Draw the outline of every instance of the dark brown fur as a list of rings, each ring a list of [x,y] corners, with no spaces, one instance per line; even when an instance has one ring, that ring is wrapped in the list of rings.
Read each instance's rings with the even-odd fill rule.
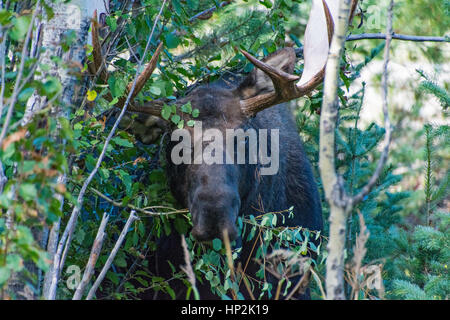
[[[285,105],[278,105],[260,112],[255,117],[247,118],[240,112],[239,103],[242,98],[273,90],[270,79],[258,70],[254,70],[241,84],[234,87],[222,83],[202,86],[194,90],[182,99],[178,100],[177,104],[181,105],[189,101],[193,107],[199,109],[200,113],[198,120],[202,121],[203,129],[215,128],[220,130],[225,138],[225,129],[279,129],[280,137],[279,170],[277,174],[263,176],[259,174],[260,164],[215,164],[211,165],[201,164],[173,164],[170,155],[175,142],[169,142],[167,146],[167,174],[171,191],[181,206],[189,208],[191,213],[194,227],[192,231],[193,236],[200,240],[209,240],[222,237],[222,233],[225,228],[232,238],[239,237],[236,225],[237,216],[258,215],[262,212],[277,212],[293,207],[294,216],[286,219],[285,226],[300,226],[314,230],[321,230],[323,226],[319,194],[313,175],[310,163],[305,154],[293,117]],[[157,254],[149,259],[154,263],[152,268],[160,277],[171,278],[171,269],[166,261],[171,261],[176,267],[184,264],[179,235],[174,231],[170,236],[159,239]],[[292,71],[294,61],[283,61],[283,50],[265,60],[268,64],[272,63],[283,70]],[[244,264],[249,257],[254,240],[250,243],[242,242],[243,249],[240,259]],[[201,298],[214,298],[210,293],[208,284],[200,286]],[[177,287],[177,298],[184,298],[186,287],[180,282]],[[246,271],[253,277],[259,266],[252,262]],[[152,297],[163,298],[160,294]]]

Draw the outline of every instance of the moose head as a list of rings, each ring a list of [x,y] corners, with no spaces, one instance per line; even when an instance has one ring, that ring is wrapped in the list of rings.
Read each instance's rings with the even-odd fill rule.
[[[185,126],[184,130],[189,137],[184,145],[194,151],[179,150],[176,146],[181,134],[174,136],[167,149],[170,187],[178,201],[189,209],[192,215],[193,226],[192,235],[201,242],[223,237],[224,231],[231,240],[237,237],[236,218],[248,204],[249,200],[257,198],[255,185],[261,182],[260,171],[263,167],[259,160],[251,163],[248,150],[252,147],[249,134],[241,142],[236,135],[231,137],[231,148],[214,149],[213,156],[220,159],[236,159],[234,152],[242,143],[247,151],[244,163],[225,163],[210,163],[206,161],[196,161],[195,146],[206,147],[220,137],[226,137],[229,130],[268,129],[277,129],[281,131],[279,139],[282,147],[289,149],[290,134],[299,137],[296,133],[283,133],[283,127],[269,124],[271,118],[275,124],[291,121],[283,118],[283,113],[277,105],[311,93],[323,80],[326,61],[334,26],[333,19],[337,18],[338,0],[314,0],[304,39],[304,69],[301,77],[293,74],[296,61],[295,49],[289,47],[279,50],[260,60],[243,50],[240,51],[256,68],[241,82],[230,87],[217,84],[204,85],[193,90],[185,96],[169,103],[177,105],[176,112],[185,123],[191,120],[201,124],[203,135],[200,141],[196,135],[196,127]],[[155,100],[139,106],[131,100],[126,110],[160,118],[166,101]],[[141,90],[156,66],[157,60],[162,48],[161,43],[156,50],[150,62],[138,78],[132,98]],[[107,73],[100,71],[101,52],[98,42],[98,31],[93,27],[94,62],[90,64],[91,72],[99,73],[106,82]],[[190,114],[178,111],[189,102],[192,109],[199,109],[198,117],[193,118]],[[289,178],[274,179],[269,176],[264,178],[266,184],[273,184],[274,189],[284,187],[276,184]],[[192,161],[190,163],[173,161],[173,154]],[[272,146],[276,142],[272,136],[267,143]],[[125,102],[123,98],[116,106],[122,107]],[[262,145],[258,136],[255,145]],[[275,175],[287,175],[286,170]],[[173,134],[176,128],[169,127]],[[283,164],[290,159],[282,159]]]

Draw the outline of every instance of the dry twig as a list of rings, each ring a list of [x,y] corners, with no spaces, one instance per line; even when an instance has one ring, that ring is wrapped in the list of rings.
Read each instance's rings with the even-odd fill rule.
[[[135,215],[134,209],[130,214],[130,215],[125,225],[108,258],[99,275],[91,288],[88,293],[86,300],[91,300],[95,294],[96,291],[103,280],[113,261],[130,227],[131,223],[138,219]]]
[[[189,282],[194,293],[194,298],[197,300],[201,299],[200,298],[198,290],[196,286],[196,280],[194,271],[193,271],[189,252],[187,246],[186,240],[183,234],[181,237],[181,242],[183,250],[184,255],[185,265],[180,267],[182,271],[186,273]]]
[[[78,286],[73,297],[73,300],[80,300],[82,297],[86,287],[88,284],[93,274],[96,263],[102,248],[103,242],[106,234],[105,232],[105,228],[107,224],[109,217],[105,212],[101,222],[95,239],[93,244],[83,277]]]

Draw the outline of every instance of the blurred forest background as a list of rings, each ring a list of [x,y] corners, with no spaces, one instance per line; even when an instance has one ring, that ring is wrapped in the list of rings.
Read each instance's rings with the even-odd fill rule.
[[[44,279],[53,258],[45,245],[53,227],[58,225],[63,232],[83,183],[93,169],[111,127],[100,115],[112,107],[107,94],[117,99],[124,95],[126,84],[132,80],[162,3],[158,0],[113,1],[106,22],[109,31],[102,33],[103,45],[111,49],[106,58],[111,76],[106,84],[91,77],[86,81],[87,65],[72,65],[54,56],[51,62],[64,69],[76,70],[80,81],[75,90],[79,104],[73,105],[60,99],[62,85],[57,75],[45,75],[46,63],[37,64],[38,55],[24,57],[22,50],[37,1],[1,1],[0,20],[3,61],[1,127],[5,125],[8,102],[17,87],[17,98],[0,154],[5,183],[0,198],[0,286],[2,299],[42,298]],[[346,278],[346,297],[353,299],[448,299],[450,295],[448,264],[450,260],[449,161],[450,48],[448,42],[420,42],[392,40],[389,88],[389,109],[394,130],[388,162],[374,189],[352,212],[348,222]],[[175,273],[172,279],[162,279],[149,273],[148,262],[162,233],[178,232],[185,235],[197,281],[210,283],[212,292],[227,300],[234,285],[226,261],[226,249],[219,239],[210,246],[196,244],[188,233],[191,221],[188,212],[176,204],[167,187],[161,153],[163,134],[155,120],[152,138],[143,143],[124,130],[118,130],[106,152],[106,157],[89,185],[57,289],[56,299],[72,299],[77,281],[76,270],[84,272],[104,211],[109,214],[106,236],[94,272],[98,275],[113,248],[132,208],[140,219],[133,222],[109,270],[94,297],[104,299],[136,299],[150,287],[173,295],[171,280],[182,279],[189,288],[191,284],[185,273]],[[194,85],[249,72],[253,67],[235,48],[243,48],[259,58],[292,43],[301,57],[302,40],[312,1],[304,0],[241,0],[220,2],[215,0],[172,0],[167,3],[156,26],[151,51],[155,50],[158,40],[164,43],[163,52],[153,75],[136,99],[143,101],[164,97],[181,96]],[[338,172],[345,178],[347,192],[355,194],[370,176],[380,154],[379,146],[384,134],[380,83],[384,40],[347,41],[340,82],[340,110],[336,152]],[[447,36],[450,28],[450,0],[397,0],[395,4],[393,24],[394,33],[423,36]],[[319,185],[318,156],[319,123],[322,91],[321,87],[312,95],[290,103]],[[323,299],[327,227],[318,248],[308,241],[314,236],[305,230],[294,235],[289,247],[296,252],[316,251],[317,257],[310,262],[312,299]],[[351,35],[385,32],[388,0],[361,0],[350,30]],[[262,229],[265,242],[277,237],[286,242],[274,213],[239,219],[239,225],[252,237]],[[21,123],[30,100],[36,93],[50,101],[26,124]],[[263,283],[263,298],[285,298],[289,295]],[[67,52],[75,38],[69,31],[61,40],[61,50]],[[194,18],[197,14],[218,6],[211,14]],[[63,116],[54,112],[54,105],[63,105]],[[299,75],[303,67],[301,58],[294,71]],[[84,48],[92,61],[92,45]],[[22,80],[16,78],[21,67],[25,71]],[[19,283],[26,284],[21,290],[10,290]],[[51,8],[44,5],[43,12],[51,16]],[[43,230],[45,235],[38,239],[35,230]],[[328,209],[324,200],[324,218],[328,219]],[[65,184],[57,179],[66,172]]]

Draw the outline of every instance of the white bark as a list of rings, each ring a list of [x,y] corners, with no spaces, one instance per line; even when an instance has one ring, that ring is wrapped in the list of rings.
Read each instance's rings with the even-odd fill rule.
[[[105,236],[106,236],[105,230],[109,217],[106,212],[104,214],[92,247],[90,256],[84,272],[83,277],[79,284],[73,297],[73,300],[79,300],[81,299],[86,288],[93,274],[97,260],[100,254]]]
[[[346,37],[351,0],[341,0],[339,7],[339,15],[337,21],[335,21],[335,27],[328,58],[325,75],[323,100],[321,112],[320,127],[320,147],[319,164],[321,177],[323,184],[326,198],[330,207],[330,233],[328,245],[327,270],[326,279],[327,299],[345,299],[343,287],[343,281],[346,221],[348,209],[343,205],[345,194],[343,188],[342,183],[339,179],[335,169],[335,130],[338,113],[338,93],[337,95],[339,77],[340,63]]]
[[[58,218],[53,224],[51,228],[47,244],[47,251],[49,255],[49,258],[53,261],[54,256],[56,252],[57,247],[59,238],[59,234],[61,222],[61,218]],[[55,272],[54,268],[52,263],[45,275],[44,279],[42,295],[45,299],[48,299],[50,291],[51,282]],[[62,212],[63,208],[64,200],[63,196],[58,194],[56,196],[60,204],[60,209]],[[57,183],[65,184],[66,180],[65,174],[58,177]]]
[[[44,79],[48,76],[54,76],[60,80],[63,88],[61,95],[61,99],[65,107],[70,106],[73,102],[77,102],[80,93],[77,84],[78,80],[75,76],[70,74],[68,70],[60,68],[51,60],[51,56],[62,56],[63,60],[76,62],[81,64],[85,56],[85,51],[84,47],[88,42],[90,21],[96,9],[98,14],[109,12],[109,7],[104,7],[109,1],[97,0],[73,0],[68,3],[52,4],[55,16],[49,21],[44,21],[42,45],[45,49],[41,56],[41,63],[51,66],[50,71],[44,73],[35,79]],[[28,101],[26,110],[22,121],[22,125],[28,123],[36,112],[42,109],[46,101],[37,94],[33,94]],[[68,52],[63,54],[61,47],[60,42],[64,35],[69,30],[75,31],[77,35],[77,39]]]
[[[91,288],[88,293],[86,300],[90,300],[95,296],[96,291],[106,275],[106,274],[115,258],[116,255],[131,225],[135,220],[139,219],[135,214],[135,210],[132,210],[128,219],[115,245],[108,258],[99,275]]]

